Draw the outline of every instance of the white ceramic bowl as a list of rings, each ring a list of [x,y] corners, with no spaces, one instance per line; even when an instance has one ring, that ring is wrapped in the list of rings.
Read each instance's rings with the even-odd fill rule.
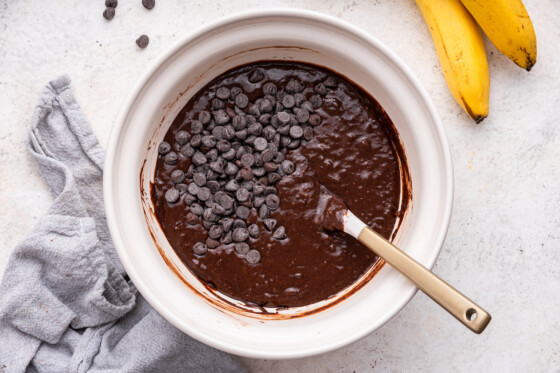
[[[416,287],[388,265],[384,266],[375,277],[353,295],[333,306],[307,316],[281,320],[270,320],[244,316],[211,303],[205,297],[205,289],[178,259],[151,215],[149,197],[140,191],[153,179],[157,147],[175,116],[193,94],[218,75],[238,65],[260,60],[295,60],[325,66],[344,75],[367,91],[378,100],[395,124],[406,152],[412,184],[413,200],[396,240],[400,247],[427,267],[432,267],[440,251],[449,223],[452,204],[452,167],[449,149],[442,125],[434,107],[423,88],[398,57],[372,36],[338,19],[308,11],[282,9],[242,13],[218,20],[184,38],[159,59],[140,80],[126,101],[110,137],[105,166],[104,194],[108,223],[115,246],[126,271],[140,292],[160,314],[182,331],[207,344],[235,354],[258,358],[293,358],[321,353],[344,346],[377,329],[403,308],[416,291]]]

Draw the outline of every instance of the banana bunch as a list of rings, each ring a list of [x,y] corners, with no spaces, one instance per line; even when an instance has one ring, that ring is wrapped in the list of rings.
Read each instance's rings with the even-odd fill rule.
[[[486,53],[480,27],[500,52],[529,72],[536,62],[537,52],[536,37],[531,20],[521,0],[415,0],[431,32],[447,84],[454,98],[477,124],[487,117],[489,110],[489,100],[490,80]]]

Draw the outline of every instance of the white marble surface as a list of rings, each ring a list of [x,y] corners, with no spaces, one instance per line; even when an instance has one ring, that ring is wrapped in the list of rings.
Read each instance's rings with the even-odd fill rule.
[[[242,360],[251,371],[290,372],[318,372],[421,371],[560,371],[560,124],[560,17],[560,3],[556,0],[525,0],[538,36],[538,62],[531,73],[519,69],[488,43],[490,70],[492,79],[490,116],[478,127],[456,105],[446,87],[429,34],[413,1],[312,1],[231,1],[227,2],[159,0],[153,11],[145,11],[138,0],[120,0],[115,19],[109,23],[101,17],[104,1],[40,0],[0,0],[0,275],[4,269],[11,251],[49,207],[52,198],[24,144],[31,113],[44,84],[64,71],[72,77],[74,91],[101,142],[105,143],[122,102],[141,72],[174,41],[205,22],[238,10],[278,6],[301,7],[335,15],[366,30],[388,45],[408,64],[430,93],[442,118],[450,141],[455,169],[455,202],[452,221],[444,248],[434,271],[476,300],[493,315],[493,321],[482,335],[474,335],[422,294],[417,294],[405,309],[378,331],[355,343],[339,350],[315,357],[284,361]],[[146,50],[139,50],[133,41],[142,33],[147,33],[152,41]]]

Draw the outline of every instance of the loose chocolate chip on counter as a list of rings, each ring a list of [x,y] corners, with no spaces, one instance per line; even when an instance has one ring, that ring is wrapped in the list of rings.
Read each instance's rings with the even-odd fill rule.
[[[298,139],[302,137],[303,135],[303,131],[302,127],[295,125],[297,126],[292,126],[289,131],[290,136],[293,138]]]
[[[263,220],[263,224],[268,231],[272,232],[276,226],[277,224],[277,220],[275,219],[269,218]]]
[[[249,236],[253,238],[258,238],[260,231],[257,225],[256,224],[252,224],[247,228],[248,230]]]
[[[118,0],[106,0],[105,2],[105,6],[108,7],[116,8],[118,5]]]
[[[103,17],[107,20],[111,20],[114,18],[115,14],[115,8],[113,7],[108,7],[104,10],[103,15]]]
[[[178,157],[176,153],[172,151],[171,151],[164,156],[164,163],[168,164],[169,165],[173,165],[177,163]]]
[[[285,174],[292,174],[295,170],[295,166],[293,162],[289,160],[284,160],[281,164],[282,169]]]
[[[205,244],[201,242],[197,242],[197,243],[193,245],[192,250],[194,254],[202,256],[203,255],[207,252],[208,248]]]
[[[171,181],[176,184],[182,183],[185,179],[185,173],[181,170],[177,169],[173,171],[170,176]]]
[[[198,223],[199,219],[195,214],[189,212],[186,216],[186,220],[189,225],[195,225]]]
[[[155,5],[155,0],[142,0],[142,3],[145,8],[149,10],[153,9]]]
[[[283,226],[279,226],[274,232],[273,234],[273,238],[280,240],[284,239],[287,237],[285,229]]]
[[[141,35],[136,41],[137,46],[143,49],[146,48],[149,43],[149,37],[146,35]],[[110,9],[112,8],[107,8]]]
[[[251,83],[255,83],[261,81],[264,77],[264,76],[263,72],[259,69],[255,69],[251,71],[249,75],[249,80]]]
[[[168,203],[174,203],[178,201],[179,200],[180,194],[178,190],[173,188],[172,189],[168,189],[165,194],[165,198]]]
[[[168,142],[164,141],[163,141],[159,144],[158,149],[159,154],[164,155],[170,152],[172,148],[170,144]]]
[[[259,251],[252,249],[254,250],[250,250],[246,255],[246,258],[247,262],[251,264],[255,264],[259,263],[261,259],[261,255],[259,252]]]
[[[236,228],[233,232],[233,233],[232,237],[235,242],[242,242],[247,240],[249,236],[249,234],[246,228]]]

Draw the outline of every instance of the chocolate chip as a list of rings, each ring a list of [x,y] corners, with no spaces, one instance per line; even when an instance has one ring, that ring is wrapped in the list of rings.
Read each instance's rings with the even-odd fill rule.
[[[201,152],[200,151],[196,151],[192,158],[192,163],[198,166],[202,165],[207,163],[207,159],[205,155]]]
[[[252,249],[254,250],[250,250],[246,255],[246,259],[249,264],[255,264],[259,263],[261,259],[261,255],[259,252],[259,251]]]
[[[272,116],[272,114],[268,113],[264,114],[263,114],[259,117],[259,121],[260,123],[265,125],[270,124]]]
[[[176,184],[182,183],[185,179],[185,173],[181,170],[177,169],[172,172],[170,176],[171,181]]]
[[[291,108],[295,106],[295,100],[294,96],[290,95],[285,95],[282,101],[282,105],[286,108]]]
[[[186,216],[186,220],[189,225],[196,225],[198,222],[199,218],[194,214],[189,212]]]
[[[252,179],[253,177],[253,172],[251,168],[249,167],[245,167],[241,169],[240,173],[242,178],[247,181]]]
[[[306,101],[302,103],[300,107],[302,109],[304,109],[310,112],[312,112],[314,109],[313,105],[310,101]]]
[[[254,165],[255,160],[253,155],[251,154],[246,153],[242,155],[240,159],[241,165],[245,167],[250,167]]]
[[[322,120],[321,116],[317,114],[311,114],[308,120],[308,121],[311,126],[317,126],[321,124]]]
[[[235,157],[235,150],[232,148],[230,149],[222,155],[222,159],[223,158],[226,160],[233,160]]]
[[[247,133],[248,135],[247,129],[242,129],[244,130],[236,131],[235,133],[235,137],[241,140],[245,140],[247,137]]]
[[[267,162],[265,163],[264,164],[264,168],[266,172],[273,172],[277,170],[278,169],[278,165],[272,162]]]
[[[208,233],[208,236],[211,238],[216,240],[220,238],[224,232],[223,229],[223,227],[219,225],[213,225],[210,229]]]
[[[285,87],[285,91],[291,94],[297,93],[301,93],[304,89],[305,88],[303,84],[299,81],[294,79],[291,79],[286,85]]]
[[[249,80],[251,83],[255,83],[261,81],[264,77],[264,73],[259,69],[254,69],[250,72],[249,76]]]
[[[203,126],[202,122],[198,120],[195,120],[191,122],[191,126],[190,126],[192,135],[193,134],[200,134],[203,130]]]
[[[243,202],[248,200],[250,196],[250,195],[249,191],[245,188],[239,188],[236,192],[236,198],[239,202]]]
[[[333,76],[329,76],[326,80],[325,78],[324,85],[327,87],[333,89],[331,88],[336,88],[338,85],[336,78]]]
[[[293,139],[287,147],[289,149],[295,149],[299,147],[301,143],[300,139]]]
[[[249,236],[253,238],[257,238],[259,236],[260,232],[260,231],[257,225],[256,224],[252,224],[247,228],[248,230]]]
[[[306,127],[303,132],[303,138],[308,141],[310,141],[313,139],[314,135],[314,131],[312,127]]]
[[[239,254],[244,256],[245,255],[250,251],[250,248],[248,244],[244,242],[240,242],[240,243],[235,244],[235,251]]]
[[[285,112],[286,111],[282,111],[276,114],[279,122],[284,125],[289,123],[290,121],[290,117],[289,113]]]
[[[249,103],[249,101],[248,96],[242,93],[235,97],[235,103],[239,108],[244,109]]]
[[[262,133],[263,127],[261,123],[253,123],[248,129],[248,134],[258,136]]]
[[[271,210],[275,210],[279,208],[280,204],[280,199],[277,195],[273,194],[271,194],[266,197],[265,202],[266,206]]]
[[[218,97],[220,99],[225,100],[229,98],[230,96],[230,92],[229,88],[225,87],[221,87],[216,90],[216,97]]]
[[[247,225],[244,220],[240,219],[234,219],[232,226],[233,229],[240,228],[246,228],[247,226]]]
[[[215,120],[217,125],[223,125],[229,122],[230,120],[230,118],[228,114],[223,110],[218,110],[213,113],[214,119]]]
[[[204,209],[202,217],[203,217],[203,219],[209,222],[214,222],[218,221],[219,217],[213,212],[211,208],[207,208],[205,209]]]
[[[179,200],[180,194],[178,190],[173,188],[172,189],[168,189],[165,194],[165,198],[168,203],[174,203],[178,201]]]
[[[285,147],[289,146],[290,143],[291,145],[292,139],[288,136],[282,136],[281,138],[280,145],[281,147]]]
[[[199,188],[196,184],[192,183],[191,182],[188,186],[188,192],[192,195],[197,195]]]
[[[263,137],[257,137],[254,142],[254,146],[257,151],[262,151],[267,148],[268,143],[266,139]]]
[[[294,93],[295,104],[298,108],[299,107],[306,101],[306,97],[301,93],[296,93],[295,95]]]
[[[220,244],[220,242],[216,240],[209,237],[206,241],[206,245],[211,249],[217,248]]]
[[[290,130],[290,126],[289,125],[285,125],[279,128],[278,127],[277,133],[284,136],[288,135]]]
[[[303,131],[302,127],[298,126],[292,126],[290,129],[289,133],[292,138],[298,139],[302,137],[303,135]]]
[[[258,196],[256,197],[255,197],[253,201],[253,206],[256,208],[260,208],[264,203],[266,198]]]
[[[198,242],[194,244],[192,248],[193,253],[197,255],[203,255],[207,252],[208,248],[205,244],[201,242]]]
[[[277,189],[273,186],[266,186],[265,188],[264,195],[266,196],[270,194],[277,194]]]
[[[234,164],[230,162],[228,162],[226,166],[224,171],[226,175],[230,175],[231,176],[235,175],[238,171],[238,167]]]
[[[264,84],[262,88],[263,92],[263,94],[268,95],[268,94],[273,95],[275,95],[277,92],[277,87],[275,83],[271,82],[268,82]]]
[[[222,162],[218,161],[212,161],[209,166],[211,170],[218,174],[221,174],[223,171],[223,166]]]
[[[189,211],[194,214],[198,216],[202,216],[204,212],[204,210],[202,206],[201,205],[197,203],[193,203],[189,208]]]
[[[180,183],[175,185],[175,188],[179,191],[180,195],[182,195],[187,192],[188,188],[188,185],[183,183]]]
[[[314,86],[314,92],[322,96],[325,96],[327,93],[327,89],[324,83],[319,83]]]
[[[226,209],[224,209],[221,205],[217,203],[213,203],[212,207],[211,207],[213,212],[218,215],[222,215],[226,214]]]
[[[264,169],[264,167],[256,167],[254,168],[253,169],[253,176],[259,178],[257,177],[262,177],[267,172]]]
[[[202,201],[207,201],[211,196],[212,195],[209,188],[205,187],[200,187],[197,193],[197,197]]]
[[[149,10],[151,10],[155,5],[155,0],[142,0],[142,3],[145,8]]]
[[[172,148],[170,144],[168,142],[164,141],[163,141],[159,144],[158,149],[159,154],[164,155],[170,152]]]
[[[260,206],[259,211],[259,219],[263,220],[264,219],[268,217],[270,211],[269,210],[265,204],[264,204]]]
[[[198,113],[198,120],[201,124],[205,125],[209,123],[211,120],[211,116],[210,112],[204,110]]]
[[[239,185],[236,180],[232,179],[225,185],[225,190],[231,192],[235,192],[239,189]],[[225,206],[224,206],[227,210],[229,208]],[[226,171],[227,173],[227,169],[226,167]]]
[[[228,125],[223,127],[223,137],[228,140],[233,140],[235,135],[235,131],[233,127],[230,125]]]
[[[250,214],[250,210],[251,211],[248,207],[244,206],[239,206],[238,208],[237,206],[236,213],[237,217],[241,219],[247,219]]]
[[[322,98],[318,95],[314,95],[310,97],[309,100],[313,106],[313,108],[317,109],[317,108],[321,107],[323,102]]]
[[[287,237],[285,229],[283,226],[279,226],[274,232],[273,234],[273,238],[280,240],[284,239]]]
[[[179,145],[183,145],[187,143],[189,141],[190,135],[187,131],[181,130],[182,131],[178,131],[175,135],[175,140]]]
[[[136,44],[141,48],[146,48],[149,43],[149,37],[146,35],[142,35],[136,40]],[[111,9],[113,8],[107,8],[107,10]],[[113,10],[114,12],[114,9]]]
[[[283,153],[279,152],[280,153],[277,153],[273,160],[273,162],[279,164],[283,162],[285,158],[285,155]]]
[[[259,107],[260,112],[263,113],[269,113],[273,111],[273,105],[271,101],[267,99],[263,99],[260,104]]]
[[[230,150],[231,149],[231,145],[230,142],[224,139],[221,139],[223,140],[219,140],[216,144],[216,149],[223,153],[224,153]]]
[[[216,97],[211,100],[211,107],[214,111],[215,110],[225,109],[226,105],[225,102]],[[228,114],[224,112],[226,111],[223,112],[226,114]]]
[[[232,237],[235,242],[242,242],[247,240],[249,236],[249,234],[246,228],[236,228],[233,232],[233,233]]]
[[[264,192],[265,188],[265,186],[260,183],[255,183],[253,187],[253,195],[257,196],[262,194]]]
[[[210,190],[213,193],[217,193],[220,189],[220,185],[217,181],[213,180],[211,180],[207,182],[207,186]]]
[[[201,223],[203,227],[207,230],[208,230],[212,227],[214,223],[210,221],[204,220],[202,220]]]
[[[229,218],[225,218],[223,219],[222,220],[222,225],[224,232],[228,232],[231,228],[233,223],[233,219]]]
[[[185,193],[182,197],[183,202],[188,206],[189,206],[197,200],[198,199],[194,196],[188,193]]]
[[[284,160],[281,164],[282,169],[285,174],[292,174],[295,170],[295,166],[293,162],[289,160]]]
[[[103,17],[107,20],[111,20],[114,18],[115,14],[115,8],[113,7],[108,7],[104,10],[103,15]]]
[[[228,232],[224,234],[221,240],[222,243],[225,244],[229,244],[233,242],[232,233],[233,232]]]
[[[275,219],[269,218],[263,220],[263,224],[268,231],[272,232],[276,226],[277,224],[277,220]]]
[[[168,164],[169,165],[173,165],[177,163],[178,156],[177,155],[175,152],[171,151],[164,156],[164,163]]]
[[[277,182],[281,179],[281,175],[275,172],[272,172],[267,175],[268,181],[271,184],[273,184]]]
[[[306,109],[298,109],[296,113],[296,119],[297,119],[299,123],[305,123],[309,120],[310,114]]]
[[[241,93],[242,93],[242,89],[239,87],[232,87],[230,91],[230,99],[232,100],[236,99],[234,98]]]
[[[252,116],[257,117],[261,115],[259,105],[255,104],[251,104],[253,105],[250,105],[247,111],[247,113],[251,115]]]
[[[108,7],[116,8],[118,5],[118,0],[105,0],[105,6]]]

